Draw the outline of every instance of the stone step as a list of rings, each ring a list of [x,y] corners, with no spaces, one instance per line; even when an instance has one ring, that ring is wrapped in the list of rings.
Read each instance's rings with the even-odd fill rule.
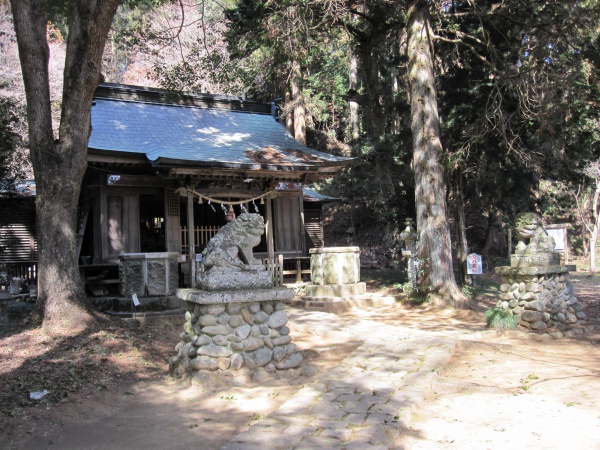
[[[396,296],[385,296],[378,294],[372,294],[368,293],[362,295],[339,297],[321,297],[297,296],[286,302],[287,304],[308,309],[336,313],[341,313],[350,310],[354,308],[359,309],[363,309],[376,307],[391,306],[397,303],[400,299]]]

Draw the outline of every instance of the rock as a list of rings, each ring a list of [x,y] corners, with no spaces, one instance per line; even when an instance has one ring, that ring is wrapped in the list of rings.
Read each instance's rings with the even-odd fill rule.
[[[557,316],[557,320],[564,323],[566,321],[566,317],[564,313],[560,312],[555,316]]]
[[[508,306],[510,309],[514,308],[518,306],[519,302],[517,299],[512,299],[514,300],[509,301]]]
[[[508,284],[501,284],[500,287],[500,291],[504,293],[510,292],[509,291],[511,286]]]
[[[259,368],[253,372],[251,379],[255,382],[262,382],[270,378],[270,375],[268,371],[263,368]]]
[[[255,313],[257,313],[260,309],[260,303],[256,302],[252,302],[248,307],[249,311],[254,314]]]
[[[247,338],[249,335],[251,330],[251,326],[247,324],[245,324],[235,329],[235,333],[239,338],[243,340]]]
[[[252,325],[254,324],[253,317],[249,310],[245,307],[241,309],[240,310],[239,312],[243,319],[247,324]]]
[[[254,360],[257,366],[261,367],[266,365],[270,362],[271,362],[273,352],[269,349],[265,347],[258,349],[254,354]]]
[[[532,323],[539,321],[542,321],[543,317],[543,313],[539,312],[540,311],[525,310],[521,315],[521,319],[527,322]]]
[[[227,370],[231,365],[231,360],[232,359],[228,358],[221,357],[217,359],[217,363],[218,369],[223,370]]]
[[[536,299],[536,295],[532,292],[526,292],[521,295],[520,300],[524,300],[527,301]]]
[[[253,359],[250,354],[244,353],[242,354],[244,365],[250,369],[255,369],[256,367],[256,365]]]
[[[507,301],[513,300],[515,298],[512,293],[500,293],[498,297],[500,300]]]
[[[287,356],[287,352],[285,347],[274,347],[273,350],[273,358],[276,362],[280,362]]]
[[[228,357],[232,354],[231,350],[225,347],[220,346],[212,344],[208,344],[210,345],[203,346],[198,349],[198,354],[200,355],[214,357],[214,358],[221,357]]]
[[[225,311],[225,305],[223,304],[209,304],[211,305],[207,305],[207,313],[213,315],[217,316],[218,315]]]
[[[586,319],[586,315],[585,312],[581,311],[577,311],[575,314],[575,317],[576,315],[577,319],[582,319],[580,320]]]
[[[527,302],[524,306],[525,310],[529,310],[541,312],[545,311],[545,306],[543,302],[539,300],[533,300],[535,301]]]
[[[564,291],[564,295],[568,296],[572,294],[574,290],[574,285],[570,283],[568,284]]]
[[[242,325],[243,321],[242,317],[239,315],[234,315],[230,317],[228,322],[229,326],[230,326],[235,329],[236,328]]]
[[[214,371],[218,369],[218,365],[216,359],[205,356],[200,356],[193,359],[190,365],[193,370],[205,370]]]
[[[267,348],[272,349],[274,348],[274,346],[272,342],[271,338],[267,337],[264,337],[263,340]]]
[[[217,320],[216,316],[212,315],[204,315],[200,317],[199,318],[197,323],[202,327],[211,326],[217,324]]]
[[[519,292],[524,293],[526,290],[526,284],[524,282],[520,282],[522,283],[519,283],[519,289],[518,287]]]
[[[264,367],[269,373],[272,373],[276,371],[277,370],[274,364],[272,362],[268,364]]]
[[[202,314],[202,307],[203,305],[198,304],[188,303],[188,307],[192,306],[193,304],[193,311],[195,316],[199,318]]]
[[[238,314],[242,306],[242,304],[240,303],[228,303],[226,306],[226,312],[232,316]]]
[[[281,311],[285,309],[285,304],[283,302],[279,302],[274,305],[275,312],[276,311]]]
[[[204,335],[199,335],[193,342],[193,344],[197,347],[199,347],[212,343],[212,341],[208,336]]]
[[[228,342],[228,338],[222,335],[218,335],[213,337],[213,343],[219,346],[227,346]]]
[[[223,325],[228,323],[230,316],[226,313],[224,312],[217,317],[217,323]]]
[[[243,348],[245,352],[250,352],[258,349],[264,346],[264,341],[261,339],[254,337],[249,337],[241,344],[243,344]]]
[[[289,356],[282,361],[280,362],[275,363],[276,368],[280,370],[288,369],[298,367],[301,363],[303,359],[302,355],[299,353],[294,353],[293,355]]]
[[[268,322],[269,327],[274,328],[279,328],[283,326],[287,323],[288,319],[288,318],[287,314],[283,311],[279,310],[275,312],[269,317]]]
[[[290,331],[290,329],[286,326],[282,326],[279,330],[280,335],[284,336],[289,335]]]
[[[551,317],[551,316],[548,312],[544,312],[543,315],[542,321],[548,323],[550,321]]]
[[[190,322],[186,322],[184,325],[184,332],[188,334],[192,331],[192,323]]]
[[[197,347],[196,347],[191,343],[186,343],[182,350],[183,354],[188,356],[191,358],[195,357],[197,353]]]
[[[290,355],[296,352],[297,348],[295,344],[291,343],[286,346],[286,351],[287,355]]]
[[[262,310],[268,315],[272,314],[273,310],[274,310],[272,305],[269,303],[265,302],[263,303],[262,304]]]
[[[272,339],[272,342],[274,346],[283,346],[289,344],[291,341],[292,340],[290,336],[289,335],[287,336],[281,336],[277,338]]]
[[[253,317],[255,325],[256,324],[264,324],[269,318],[269,316],[263,311],[257,311],[259,312],[255,313]]]
[[[256,325],[252,325],[250,333],[251,336],[256,337],[260,337],[261,335],[260,327],[259,326],[255,324]]]
[[[555,339],[559,339],[563,337],[563,335],[560,331],[556,331],[556,332],[549,333],[550,336]]]
[[[318,373],[318,369],[315,367],[311,365],[306,365],[301,368],[301,373],[303,376],[310,377],[316,376]]]
[[[502,301],[501,306],[503,309],[507,310],[509,307],[509,303],[506,301]]]
[[[243,341],[238,342],[231,342],[230,344],[230,348],[234,351],[238,352],[242,352],[243,350]]]
[[[227,339],[231,342],[237,343],[241,342],[241,340],[237,335],[233,334],[229,334],[227,337]]]
[[[235,370],[239,370],[242,366],[244,361],[242,355],[238,353],[235,353],[231,358],[231,360],[230,369]]]
[[[212,336],[217,335],[228,335],[230,331],[230,328],[225,325],[211,325],[213,326],[209,326],[202,328],[202,333]]]
[[[192,319],[196,317],[191,313],[188,311],[187,310],[184,316],[187,323],[188,322],[192,322]]]
[[[547,326],[546,322],[540,320],[533,323],[532,322],[531,329],[536,330],[542,330],[547,328]]]
[[[259,328],[261,335],[266,336],[268,336],[270,332],[270,329],[267,324],[261,324],[259,327]]]
[[[571,313],[567,313],[566,317],[566,321],[569,323],[573,323],[577,322],[577,316]]]

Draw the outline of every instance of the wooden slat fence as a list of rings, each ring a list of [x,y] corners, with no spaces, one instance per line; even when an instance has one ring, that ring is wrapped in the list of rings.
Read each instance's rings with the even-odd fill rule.
[[[205,248],[210,239],[217,233],[220,228],[219,226],[209,226],[205,227],[195,227],[194,233],[195,237],[195,243],[196,251],[198,251]],[[188,230],[186,226],[182,226],[181,229],[181,249],[180,253],[183,255],[187,255],[189,253],[188,240]]]

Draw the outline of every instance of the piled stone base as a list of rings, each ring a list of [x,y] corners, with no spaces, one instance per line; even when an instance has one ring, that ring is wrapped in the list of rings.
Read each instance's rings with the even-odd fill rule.
[[[563,328],[574,324],[586,318],[583,308],[574,294],[574,288],[569,279],[569,270],[574,270],[573,266],[556,265],[558,266],[516,268],[512,267],[500,267],[495,269],[502,277],[501,293],[496,306],[512,311],[516,316],[520,326],[533,330],[544,330],[548,328]]]
[[[237,372],[255,374],[255,379],[260,379],[269,374],[276,376],[278,372],[296,369],[301,365],[303,358],[291,341],[290,331],[286,324],[288,320],[283,300],[293,296],[293,291],[285,289],[266,290],[253,291],[239,292],[210,292],[187,290],[181,290],[187,306],[186,320],[180,342],[176,346],[177,356],[173,357],[170,364],[171,373],[179,376],[200,371],[233,375]],[[252,301],[252,299],[264,297],[266,291],[271,291],[271,300]],[[202,303],[207,299],[212,303]]]

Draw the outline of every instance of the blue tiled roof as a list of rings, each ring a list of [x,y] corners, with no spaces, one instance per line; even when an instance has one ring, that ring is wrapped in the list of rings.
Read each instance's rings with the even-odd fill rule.
[[[307,168],[331,165],[343,165],[350,160],[310,149],[297,142],[286,129],[269,114],[156,103],[149,103],[96,97],[92,112],[92,132],[88,147],[95,149],[146,155],[149,160],[156,163],[212,165],[230,165],[248,167],[290,166]]]

